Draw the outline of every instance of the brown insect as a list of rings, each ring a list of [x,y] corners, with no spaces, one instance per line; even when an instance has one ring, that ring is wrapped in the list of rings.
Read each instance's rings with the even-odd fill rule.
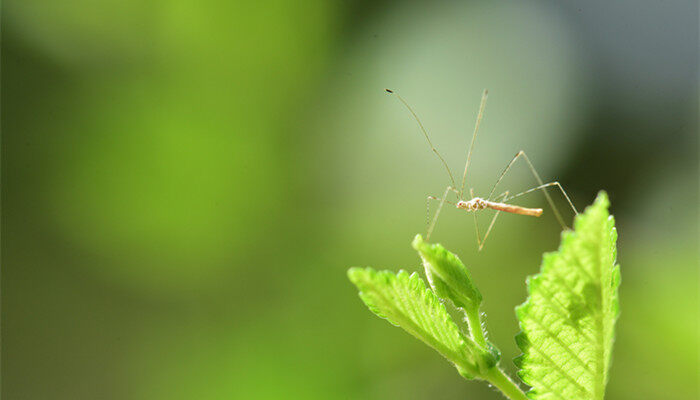
[[[445,202],[453,205],[457,208],[469,212],[474,212],[474,218],[479,250],[483,248],[484,244],[492,229],[501,211],[521,215],[539,217],[544,211],[540,208],[527,208],[508,203],[509,201],[537,190],[541,190],[563,229],[569,229],[547,191],[548,187],[557,186],[574,212],[578,213],[570,198],[559,182],[552,182],[544,183],[523,150],[519,151],[508,164],[497,180],[487,198],[475,197],[472,188],[469,192],[470,200],[465,199],[465,187],[467,174],[476,137],[484,112],[488,91],[484,89],[471,142],[469,146],[462,181],[461,190],[457,190],[454,176],[443,158],[432,143],[422,123],[416,113],[404,99],[397,93],[389,89],[384,89],[389,93],[397,97],[409,111],[417,122],[431,149],[441,161],[448,173],[451,183],[446,189],[442,197],[428,196],[427,203],[427,227],[426,240],[428,240],[434,229],[439,215]],[[494,197],[498,185],[516,161],[520,157],[524,159],[537,182],[538,186],[512,196],[506,191]],[[496,211],[482,240],[479,232],[477,216],[476,212],[487,208],[492,209]],[[439,205],[431,221],[429,214],[429,200],[440,200]],[[447,202],[447,196],[451,193],[457,194],[457,202]]]

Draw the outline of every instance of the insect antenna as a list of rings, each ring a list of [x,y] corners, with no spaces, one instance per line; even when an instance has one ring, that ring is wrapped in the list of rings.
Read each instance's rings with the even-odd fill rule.
[[[473,134],[471,142],[469,146],[462,182],[460,197],[463,198],[465,188],[466,180],[467,173],[471,158],[472,152],[477,134],[484,112],[487,96],[488,98],[488,90],[485,89],[482,94],[479,111],[477,117]]]
[[[415,112],[412,108],[399,94],[394,91],[389,89],[385,89],[386,92],[393,95],[397,97],[400,101],[409,111],[417,122],[419,126],[421,131],[426,139],[432,150],[437,156],[440,160],[446,169],[451,181],[452,187],[456,187],[454,177],[445,160],[439,153],[431,141],[424,126],[419,118]]]

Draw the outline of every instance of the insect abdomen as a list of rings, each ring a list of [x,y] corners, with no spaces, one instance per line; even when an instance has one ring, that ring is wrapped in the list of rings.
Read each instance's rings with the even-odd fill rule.
[[[543,211],[541,208],[527,208],[509,204],[501,203],[488,202],[486,206],[489,208],[499,211],[507,212],[522,215],[538,217],[542,215]]]

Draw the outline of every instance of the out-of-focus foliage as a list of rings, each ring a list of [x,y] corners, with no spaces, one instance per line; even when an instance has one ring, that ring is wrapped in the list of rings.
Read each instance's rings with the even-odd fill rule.
[[[236,2],[206,3],[171,2],[146,5],[142,2],[93,2],[51,3],[32,1],[11,3],[7,8],[10,41],[17,36],[27,46],[24,51],[48,55],[65,72],[60,78],[37,74],[38,82],[11,82],[8,89],[46,90],[40,101],[47,110],[36,114],[31,103],[8,117],[10,124],[25,116],[35,122],[46,121],[45,127],[28,130],[25,140],[42,142],[50,133],[52,144],[44,160],[41,193],[49,199],[40,210],[66,244],[99,257],[99,262],[83,264],[112,280],[116,279],[151,290],[186,290],[196,284],[209,285],[238,268],[254,253],[255,245],[272,233],[268,228],[284,216],[277,201],[286,197],[290,182],[284,156],[286,122],[293,114],[285,109],[304,96],[304,90],[317,76],[331,37],[325,22],[331,9],[321,1],[297,5],[283,1],[257,6]],[[46,89],[47,83],[61,86]],[[12,77],[14,65],[8,65]]]
[[[498,399],[498,393],[474,383],[454,379],[454,369],[431,350],[379,320],[367,318],[345,276],[346,265],[402,266],[412,272],[420,268],[406,241],[424,226],[425,195],[443,192],[447,178],[408,115],[383,89],[397,88],[417,110],[453,170],[461,170],[482,89],[491,89],[467,184],[485,192],[515,152],[524,148],[545,179],[560,179],[577,205],[589,204],[599,187],[608,190],[620,233],[619,257],[626,270],[620,297],[622,307],[608,389],[609,398],[698,398],[698,280],[697,77],[697,4],[626,1],[612,3],[432,2],[143,1],[5,1],[3,5],[2,66],[2,267],[3,399],[346,399],[434,398],[437,387],[444,398]],[[453,210],[444,211],[433,237],[462,256],[483,295],[492,341],[501,344],[502,365],[512,373],[516,368],[507,361],[520,354],[511,336],[518,330],[512,306],[525,300],[524,279],[536,271],[542,252],[555,249],[560,230],[548,209],[540,220],[502,215],[481,254],[476,251],[472,219]],[[527,170],[518,168],[502,182],[504,190],[525,190],[534,184]],[[523,198],[524,206],[544,206],[541,195]]]

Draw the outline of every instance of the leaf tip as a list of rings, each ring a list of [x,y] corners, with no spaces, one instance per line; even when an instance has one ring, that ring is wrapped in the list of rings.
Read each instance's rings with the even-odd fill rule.
[[[413,248],[417,251],[421,251],[420,250],[425,244],[425,243],[421,235],[419,234],[417,234],[414,238],[411,244]]]
[[[348,269],[347,273],[348,279],[354,283],[355,283],[361,273],[363,272],[361,268],[357,267],[352,267]]]
[[[348,279],[359,288],[361,289],[361,286],[368,281],[373,274],[376,274],[376,271],[369,267],[364,268],[360,267],[350,267],[347,272]]]
[[[603,190],[599,191],[595,201],[594,200],[594,205],[596,205],[600,207],[608,208],[610,204],[609,197],[607,193]]]

